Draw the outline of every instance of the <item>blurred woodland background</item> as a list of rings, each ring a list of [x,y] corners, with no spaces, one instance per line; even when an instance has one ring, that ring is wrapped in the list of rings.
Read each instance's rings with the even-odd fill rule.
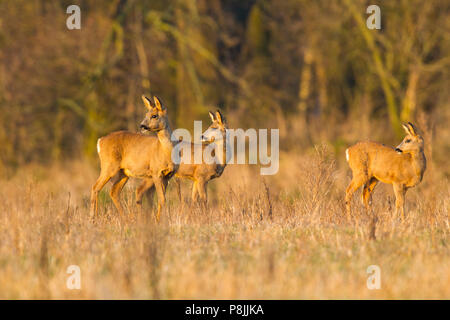
[[[207,111],[219,107],[225,112],[232,128],[280,128],[281,150],[309,147],[321,141],[329,141],[340,154],[348,144],[364,138],[381,139],[386,143],[396,144],[402,136],[401,121],[412,121],[433,133],[440,126],[445,127],[449,124],[450,2],[446,0],[422,1],[418,0],[380,1],[382,30],[366,29],[366,8],[374,1],[238,0],[160,0],[142,1],[134,0],[94,1],[0,0],[0,162],[9,175],[22,165],[32,162],[47,163],[82,157],[96,160],[96,138],[114,130],[123,129],[135,130],[144,113],[140,94],[157,94],[169,109],[173,128],[182,127],[192,129],[194,119],[208,121]],[[81,30],[68,30],[66,8],[77,3],[81,9]],[[444,162],[449,153],[449,134],[446,130],[439,150]]]

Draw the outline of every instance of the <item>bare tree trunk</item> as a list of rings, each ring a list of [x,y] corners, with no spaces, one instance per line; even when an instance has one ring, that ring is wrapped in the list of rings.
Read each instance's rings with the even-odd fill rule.
[[[327,114],[329,110],[328,111],[328,106],[327,83],[327,78],[326,71],[321,58],[320,57],[316,57],[315,62],[317,80],[318,90],[318,100],[320,111],[321,118],[324,114]]]
[[[136,117],[136,107],[134,101],[135,103],[136,94],[135,90],[136,86],[134,82],[135,81],[130,80],[129,82],[128,93],[126,103],[127,125],[128,130],[132,132],[136,131],[137,126]]]
[[[411,118],[414,114],[416,107],[416,96],[417,88],[419,77],[419,72],[418,68],[412,67],[412,71],[411,69],[408,80],[408,86],[405,93],[402,106],[401,119],[406,122],[411,120]]]
[[[127,101],[127,110],[128,130],[132,131],[136,131],[136,117],[137,113],[135,101],[136,101],[136,97],[145,94],[150,95],[150,90],[149,67],[143,40],[142,39],[143,35],[142,26],[142,14],[138,7],[136,11],[135,9],[134,38],[135,46],[138,59],[139,75],[141,92],[137,94],[135,89],[140,86],[130,79]]]
[[[177,125],[187,124],[185,122],[191,122],[193,114],[197,104],[199,103],[199,87],[198,80],[191,58],[189,48],[185,42],[181,39],[177,39],[177,48],[178,52],[177,71],[176,70],[177,78],[176,82],[177,84]],[[192,25],[195,21],[196,6],[195,2],[187,0],[179,0],[175,12],[177,29],[181,31],[187,36],[191,36],[195,31]]]
[[[361,13],[355,8],[355,4],[349,0],[345,0],[344,2],[350,10],[368,47],[371,52],[375,70],[380,80],[386,101],[387,109],[390,121],[395,133],[399,137],[403,136],[403,131],[401,127],[401,123],[393,90],[392,90],[389,77],[390,77],[382,60],[380,51],[379,51],[374,39],[373,34],[366,26]]]
[[[312,69],[313,57],[312,50],[306,49],[304,53],[304,61],[302,70],[300,78],[298,98],[299,98],[298,110],[302,118],[306,120],[308,104],[308,100],[310,95],[311,87]]]

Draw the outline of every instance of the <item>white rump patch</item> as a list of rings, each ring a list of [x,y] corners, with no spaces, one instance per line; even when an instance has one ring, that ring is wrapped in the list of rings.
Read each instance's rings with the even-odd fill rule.
[[[346,156],[347,163],[349,160],[349,149],[347,148],[345,152]]]
[[[97,152],[100,153],[100,142],[101,138],[100,137],[97,141]]]

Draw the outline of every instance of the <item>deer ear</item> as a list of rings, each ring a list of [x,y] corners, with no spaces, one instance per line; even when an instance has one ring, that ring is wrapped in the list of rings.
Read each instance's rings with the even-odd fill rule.
[[[410,122],[409,121],[407,125],[409,129],[411,135],[416,136],[417,136],[417,130],[415,126]]]
[[[155,105],[158,110],[161,111],[165,110],[165,108],[160,100],[157,96],[154,96]]]
[[[210,111],[209,110],[209,115],[211,119],[212,123],[213,122],[216,120],[215,117],[214,113],[213,113]]]
[[[152,101],[150,100],[152,99],[150,99],[144,95],[142,95],[142,99],[144,103],[144,104],[147,108],[147,109],[151,110],[154,106]]]
[[[402,126],[406,133],[409,135],[411,134],[409,126],[406,124],[402,124]]]
[[[216,117],[219,123],[222,124],[223,124],[224,120],[223,116],[222,115],[218,109],[216,112]]]

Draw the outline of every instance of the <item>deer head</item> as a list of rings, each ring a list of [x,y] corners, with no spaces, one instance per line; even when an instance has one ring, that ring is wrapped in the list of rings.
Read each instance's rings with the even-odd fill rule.
[[[141,122],[140,126],[141,132],[149,131],[156,132],[166,129],[168,126],[167,110],[161,102],[159,98],[155,96],[153,98],[154,102],[149,98],[143,95],[142,94],[142,99],[145,105],[148,110],[143,121]]]
[[[221,139],[225,139],[226,135],[226,131],[228,128],[226,120],[220,112],[218,109],[215,114],[210,111],[209,113],[212,123],[208,128],[202,135],[202,142],[211,142],[216,141]]]
[[[417,153],[423,150],[424,146],[424,141],[422,137],[417,133],[417,129],[416,128],[412,123],[408,122],[408,123],[403,125],[403,127],[407,134],[401,143],[397,146],[395,150],[399,153]]]

